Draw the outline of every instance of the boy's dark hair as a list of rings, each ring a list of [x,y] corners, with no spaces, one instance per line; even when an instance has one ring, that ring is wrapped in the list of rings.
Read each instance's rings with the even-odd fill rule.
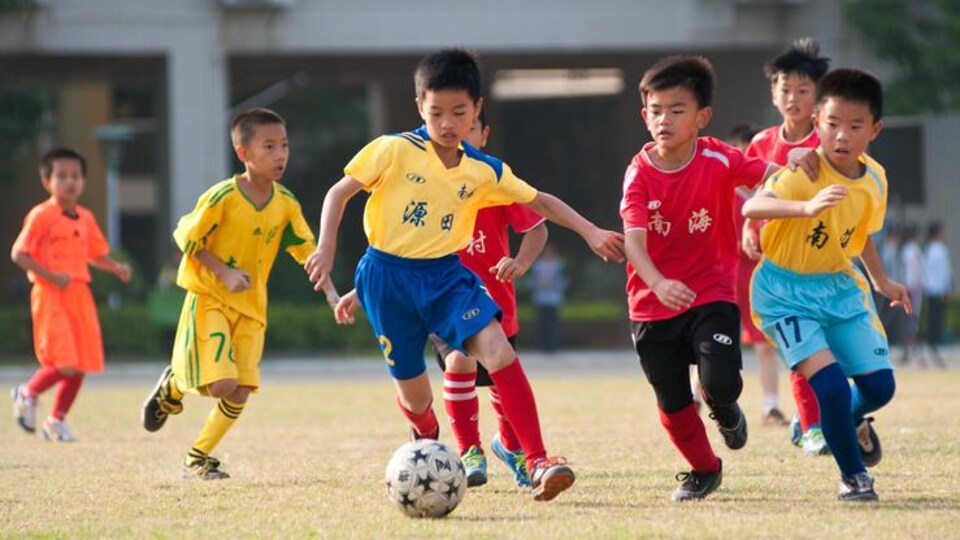
[[[481,77],[477,59],[474,53],[462,48],[455,48],[442,50],[424,57],[418,64],[414,75],[415,89],[418,98],[422,98],[427,91],[435,91],[449,89],[467,91],[473,101],[477,102],[481,96]]]
[[[285,120],[278,114],[270,109],[262,108],[251,108],[241,112],[235,117],[231,123],[230,133],[232,142],[234,146],[247,146],[255,135],[257,127],[264,125],[273,125],[277,124],[285,126]]]
[[[689,90],[695,97],[700,108],[707,107],[711,105],[715,76],[712,64],[702,56],[678,55],[662,59],[646,71],[639,85],[639,89],[644,105],[646,105],[648,93],[665,90],[679,87]]]
[[[751,143],[754,137],[761,131],[760,127],[754,124],[739,124],[732,128],[729,133],[729,139],[736,142],[746,144]]]
[[[881,120],[883,109],[883,93],[882,86],[878,79],[866,71],[855,69],[835,69],[827,74],[819,81],[816,102],[819,106],[827,99],[832,97],[847,101],[858,102],[867,105],[875,122]]]
[[[57,147],[48,151],[41,157],[39,169],[42,178],[48,178],[52,175],[54,162],[59,159],[70,159],[78,161],[81,167],[81,173],[85,178],[87,173],[87,161],[79,152],[71,148],[65,147]]]
[[[478,117],[478,119],[481,125],[481,129],[486,128],[488,125],[486,111],[486,106],[484,106],[480,111]]]
[[[939,238],[943,231],[943,224],[939,221],[933,221],[928,225],[927,238],[928,242]]]
[[[818,42],[812,38],[806,37],[795,41],[790,49],[771,60],[764,67],[764,72],[771,82],[776,83],[779,77],[794,74],[808,77],[815,83],[819,81],[829,69],[829,58],[819,56],[820,50]]]

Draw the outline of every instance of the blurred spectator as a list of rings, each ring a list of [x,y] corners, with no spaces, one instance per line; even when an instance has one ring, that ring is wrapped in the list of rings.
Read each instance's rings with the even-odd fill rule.
[[[539,258],[533,265],[531,270],[532,284],[532,299],[537,311],[537,334],[538,348],[543,351],[552,353],[558,350],[560,346],[560,331],[559,310],[564,301],[564,293],[568,284],[565,275],[564,263],[559,257],[553,244],[548,243]]]
[[[919,331],[919,324],[922,300],[923,278],[923,255],[920,245],[917,240],[917,229],[915,225],[908,225],[904,231],[901,253],[903,276],[902,282],[908,291],[913,308],[913,313],[907,315],[903,331],[903,354],[900,360],[904,364],[908,363],[917,352],[917,338]]]
[[[943,228],[941,222],[934,222],[929,225],[927,242],[923,254],[923,286],[924,302],[927,307],[926,329],[924,333],[931,352],[931,359],[941,368],[945,367],[943,360],[939,352],[938,348],[942,341],[948,298],[951,292],[953,278],[948,249],[944,241]]]
[[[892,224],[887,224],[882,233],[882,238],[878,245],[878,252],[884,267],[890,279],[899,282],[903,283],[903,270],[902,259],[900,255],[901,247],[901,235],[899,227]],[[902,340],[902,331],[905,315],[904,311],[898,307],[891,307],[889,301],[879,293],[875,293],[874,297],[878,312],[886,332],[890,339],[891,344],[900,344]]]

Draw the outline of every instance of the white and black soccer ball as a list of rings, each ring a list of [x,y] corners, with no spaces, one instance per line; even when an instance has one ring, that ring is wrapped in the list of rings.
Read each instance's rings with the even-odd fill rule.
[[[466,491],[467,485],[465,469],[456,453],[444,444],[432,439],[422,439],[404,444],[394,453],[387,466],[386,473],[386,484],[388,497],[397,508],[410,517],[426,517],[435,518],[444,517],[455,509],[462,499]]]

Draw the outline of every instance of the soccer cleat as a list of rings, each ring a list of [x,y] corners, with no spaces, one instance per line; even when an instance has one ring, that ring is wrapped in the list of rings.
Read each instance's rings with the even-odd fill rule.
[[[231,478],[229,474],[219,469],[220,461],[212,456],[198,456],[200,457],[189,456],[185,462],[181,474],[182,478],[187,479],[216,480],[226,479]]]
[[[872,426],[874,419],[871,417],[865,417],[856,428],[858,443],[862,460],[866,467],[874,467],[882,460],[882,448],[878,437]]]
[[[423,435],[419,434],[413,426],[410,426],[410,441],[415,442],[419,440],[439,440],[439,424],[434,434]]]
[[[181,413],[183,409],[182,401],[171,399],[169,392],[169,386],[173,377],[172,366],[167,366],[163,371],[148,399],[144,403],[142,410],[142,425],[148,432],[155,432],[162,428],[169,415]]]
[[[566,459],[561,457],[539,458],[531,467],[531,487],[536,501],[550,501],[562,492],[572,486],[575,481],[575,474],[567,464]]]
[[[525,455],[522,449],[515,452],[509,450],[503,445],[499,431],[491,441],[490,447],[496,457],[500,459],[511,471],[514,475],[514,480],[518,487],[530,487],[531,485],[529,476],[526,465]]]
[[[467,481],[467,487],[478,487],[487,483],[487,460],[482,450],[477,446],[470,446],[460,457],[466,471]]]
[[[674,502],[678,502],[702,499],[719,488],[722,482],[722,461],[720,461],[720,468],[717,472],[704,473],[700,473],[693,471],[680,473],[676,475],[677,481],[682,482],[680,486],[674,490],[671,497]]]
[[[762,425],[770,427],[787,427],[790,423],[778,408],[774,407],[765,413],[762,418]]]
[[[29,433],[35,433],[36,429],[36,398],[27,397],[25,393],[25,385],[18,385],[11,390],[11,396],[13,403],[13,417],[20,428]]]
[[[869,473],[865,472],[855,474],[851,477],[841,477],[839,486],[838,499],[842,501],[871,502],[880,499],[874,489],[874,479]]]
[[[724,425],[715,411],[711,412],[709,417],[716,422],[727,447],[733,450],[741,449],[746,445],[748,436],[746,418],[738,404],[734,403],[730,408],[736,416],[728,425]]]
[[[809,456],[830,455],[831,452],[820,427],[811,427],[802,437],[801,446],[805,455]]]
[[[76,439],[69,429],[65,422],[59,419],[50,417],[45,420],[42,427],[42,434],[45,440],[56,442],[76,442]]]
[[[798,447],[802,447],[802,429],[800,421],[798,416],[794,416],[791,422],[789,427],[791,444]]]

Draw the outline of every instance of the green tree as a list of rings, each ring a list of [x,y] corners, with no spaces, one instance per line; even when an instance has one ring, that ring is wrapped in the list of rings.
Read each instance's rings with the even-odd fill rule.
[[[940,112],[960,109],[960,3],[956,0],[852,0],[845,4],[845,16],[849,24],[858,30],[870,45],[877,56],[897,66],[899,76],[886,87],[886,109],[892,114],[913,114],[925,112]]]

